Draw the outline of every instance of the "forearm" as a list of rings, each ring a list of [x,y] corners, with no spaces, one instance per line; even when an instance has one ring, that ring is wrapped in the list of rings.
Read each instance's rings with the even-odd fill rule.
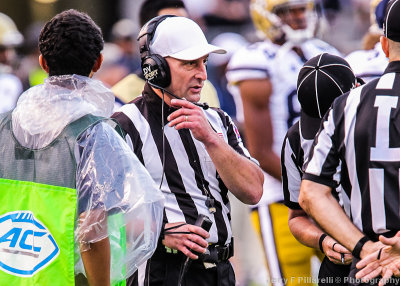
[[[245,157],[239,154],[225,142],[216,135],[215,134],[215,139],[211,141],[211,140],[205,144],[206,149],[212,160],[222,180],[230,191],[242,202],[248,204],[256,204],[260,199],[262,194],[263,176],[261,169],[254,163]]]
[[[269,100],[272,93],[272,86],[270,81],[266,78],[262,79],[254,80],[246,80],[240,83],[239,86],[243,104],[245,134],[247,146],[250,153],[260,163],[260,167],[267,173],[280,181],[281,179],[281,175],[280,156],[274,152],[273,148],[274,144],[274,133],[269,106]]]
[[[298,217],[289,218],[289,228],[294,237],[300,242],[304,245],[312,248],[319,249],[319,240],[321,236],[324,232],[307,216],[296,216]]]
[[[263,124],[251,122],[246,122],[245,126],[246,134],[246,140],[248,149],[251,155],[260,163],[260,167],[267,173],[276,179],[281,181],[281,167],[280,156],[274,152],[273,147],[273,133],[272,126],[268,127],[267,123],[265,127]],[[269,112],[264,112],[268,115],[259,116],[261,122],[268,121],[269,117]],[[251,123],[254,125],[249,125]]]
[[[88,281],[91,286],[110,286],[110,245],[109,240],[110,239],[106,238],[102,240],[95,243],[91,243],[89,249],[85,251],[81,251],[81,255]]]
[[[266,153],[263,154],[259,156],[256,154],[254,156],[259,162],[262,169],[271,176],[280,181],[282,180],[280,159],[276,153],[271,150],[270,152]]]
[[[318,223],[321,228],[327,232],[330,236],[334,238],[345,247],[351,251],[357,243],[364,235],[350,220],[337,201],[331,194],[331,188],[327,186],[315,183],[307,180],[302,180],[299,202],[302,208]]]

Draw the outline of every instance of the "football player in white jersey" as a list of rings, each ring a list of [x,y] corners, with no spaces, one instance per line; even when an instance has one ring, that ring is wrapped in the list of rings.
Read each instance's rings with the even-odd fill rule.
[[[379,39],[383,34],[383,20],[388,0],[370,0],[370,17],[371,25],[367,33],[364,37],[363,49],[355,51],[346,56],[345,58],[352,68],[356,76],[363,79],[366,83],[382,75],[388,63],[388,59],[382,49]]]
[[[7,112],[15,107],[17,100],[23,90],[22,84],[18,77],[14,74],[11,66],[11,62],[15,56],[15,47],[23,43],[23,36],[18,30],[13,20],[8,16],[0,12],[0,113]]]
[[[262,236],[272,285],[310,285],[311,273],[311,257],[315,253],[313,249],[303,246],[292,236],[288,227],[288,209],[283,203],[283,195],[281,181],[280,150],[287,129],[298,119],[300,112],[300,105],[298,101],[296,91],[297,75],[302,66],[307,60],[320,53],[327,52],[331,54],[340,55],[338,51],[323,41],[313,38],[317,21],[317,17],[313,8],[313,1],[307,0],[252,0],[250,8],[254,23],[257,29],[266,35],[265,41],[253,44],[235,53],[228,66],[227,76],[232,94],[234,95],[237,107],[237,119],[244,121],[244,133],[248,149],[259,162],[265,172],[264,195],[259,204],[253,210],[252,214],[255,224]]]

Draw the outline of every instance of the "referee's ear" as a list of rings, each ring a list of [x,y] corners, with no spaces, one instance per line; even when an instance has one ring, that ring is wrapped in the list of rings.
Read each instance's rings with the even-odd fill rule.
[[[389,57],[389,43],[388,38],[384,37],[386,36],[382,36],[380,37],[380,41],[382,48],[382,49],[385,54],[388,59]]]

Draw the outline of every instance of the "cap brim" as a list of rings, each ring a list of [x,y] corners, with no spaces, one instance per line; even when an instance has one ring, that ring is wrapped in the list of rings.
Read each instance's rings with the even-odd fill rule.
[[[224,54],[226,53],[226,50],[210,44],[206,44],[208,45],[204,45],[200,46],[200,45],[192,47],[170,55],[168,56],[181,60],[195,60],[203,57],[211,53]]]
[[[301,133],[304,139],[310,140],[314,139],[314,138],[318,131],[320,127],[321,121],[322,119],[312,117],[301,111],[300,122]]]

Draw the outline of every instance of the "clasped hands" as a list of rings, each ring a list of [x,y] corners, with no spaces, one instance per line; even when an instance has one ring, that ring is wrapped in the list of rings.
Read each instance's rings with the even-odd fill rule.
[[[361,279],[363,281],[367,281],[382,275],[382,278],[379,282],[379,286],[382,286],[386,284],[392,276],[400,277],[400,230],[395,236],[391,238],[387,238],[381,235],[379,238],[379,242],[374,243],[379,246],[358,262],[356,266],[360,271],[356,274],[356,278]]]

